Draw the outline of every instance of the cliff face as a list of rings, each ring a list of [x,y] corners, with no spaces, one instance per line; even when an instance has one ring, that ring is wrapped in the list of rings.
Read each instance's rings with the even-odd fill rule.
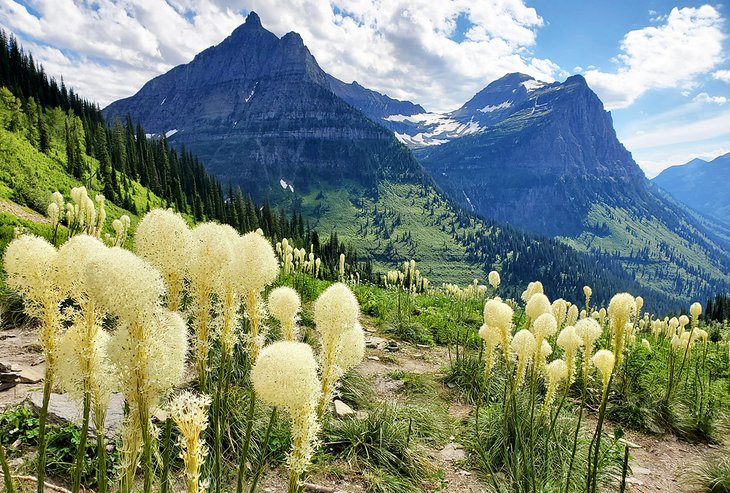
[[[579,233],[584,227],[583,222],[592,204],[598,199],[607,203],[622,202],[622,197],[645,194],[643,173],[617,138],[608,112],[604,111],[602,103],[580,76],[571,77],[562,84],[544,84],[527,92],[525,82],[537,82],[518,74],[512,74],[493,83],[460,109],[450,115],[454,118],[471,119],[484,126],[477,133],[416,151],[421,161],[437,182],[455,198],[483,215],[550,235],[571,235]]]
[[[411,179],[423,177],[421,167],[388,131],[370,121],[359,111],[335,95],[331,89],[331,78],[322,71],[298,34],[290,33],[280,38],[263,28],[257,15],[252,12],[244,24],[218,45],[201,52],[193,60],[151,80],[134,96],[112,103],[103,111],[108,118],[131,116],[141,122],[149,132],[166,136],[172,145],[185,147],[199,156],[211,172],[225,181],[241,184],[255,196],[260,198],[282,192],[282,187],[307,188],[317,183],[349,180],[371,185],[384,176]]]

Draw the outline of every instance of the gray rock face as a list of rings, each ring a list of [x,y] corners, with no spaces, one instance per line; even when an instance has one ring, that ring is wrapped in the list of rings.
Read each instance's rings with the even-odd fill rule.
[[[106,118],[131,116],[142,123],[147,132],[167,136],[171,146],[184,146],[202,159],[209,171],[226,181],[241,185],[256,198],[284,193],[281,183],[289,184],[296,191],[322,181],[342,183],[346,179],[370,185],[386,175],[424,177],[422,168],[388,131],[370,121],[359,111],[335,95],[331,89],[331,79],[320,68],[298,34],[290,33],[280,38],[263,28],[257,15],[252,12],[244,24],[218,45],[201,52],[193,60],[151,80],[134,96],[113,103],[104,110]]]
[[[481,120],[487,126],[474,135],[459,138],[447,143],[418,150],[417,155],[434,178],[454,199],[486,216],[548,235],[575,235],[584,229],[583,220],[597,196],[610,201],[616,197],[646,194],[643,173],[617,138],[609,114],[581,76],[571,77],[562,84],[543,85],[527,93],[523,84],[525,79],[514,74],[491,84],[457,112],[464,119],[477,106],[492,108],[500,105],[505,93],[516,94],[503,109],[485,112],[497,121]]]
[[[82,423],[83,409],[79,402],[73,399],[67,394],[62,394],[52,393],[50,397],[48,410],[49,414],[49,421],[59,423],[57,424],[70,423],[78,426]],[[111,439],[118,436],[124,416],[124,397],[120,394],[112,394],[105,421],[105,433],[106,437]],[[43,392],[33,392],[29,398],[31,404],[37,409],[42,408],[43,396]],[[91,432],[96,432],[92,421],[89,428]]]
[[[421,106],[408,101],[397,100],[362,86],[355,81],[349,84],[327,75],[331,90],[339,97],[352,106],[360,110],[369,118],[377,123],[382,123],[382,119],[391,115],[412,115],[421,113],[425,113],[425,109]]]

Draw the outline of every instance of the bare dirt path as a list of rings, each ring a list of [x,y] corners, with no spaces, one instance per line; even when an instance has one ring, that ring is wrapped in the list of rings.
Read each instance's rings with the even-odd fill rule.
[[[50,220],[46,217],[36,212],[19,205],[19,204],[4,199],[0,199],[0,212],[3,212],[11,214],[23,219],[29,220],[37,223],[50,224]]]

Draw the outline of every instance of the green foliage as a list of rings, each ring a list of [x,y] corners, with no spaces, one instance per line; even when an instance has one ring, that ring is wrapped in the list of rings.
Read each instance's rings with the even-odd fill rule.
[[[427,375],[405,371],[406,370],[397,369],[387,373],[390,379],[404,381],[404,391],[408,394],[434,394],[434,386],[432,380]]]
[[[377,485],[390,484],[397,479],[397,491],[421,491],[433,473],[433,469],[424,450],[418,443],[418,437],[413,432],[419,428],[414,416],[396,404],[384,404],[369,412],[367,417],[363,419],[354,418],[332,419],[325,423],[323,440],[328,452],[349,462],[360,470],[383,480],[373,482],[373,491],[388,491]]]
[[[703,493],[730,493],[730,456],[725,456],[701,465],[698,470],[690,475],[691,482],[697,487],[696,491]]]
[[[47,424],[46,432],[47,440],[47,452],[46,467],[50,473],[63,477],[70,477],[73,469],[76,453],[80,440],[80,429],[73,425]],[[26,407],[15,407],[7,410],[0,415],[0,445],[9,445],[19,441],[22,447],[32,447],[37,446],[39,419],[33,411]],[[94,441],[89,441],[86,445],[82,478],[84,484],[93,485],[97,476],[96,446]],[[107,463],[108,468],[107,475],[111,477],[115,466],[119,461],[118,453],[114,452],[110,457]]]
[[[357,409],[367,409],[372,407],[376,396],[371,380],[364,376],[354,369],[349,371],[340,379],[338,389],[338,398]]]
[[[491,403],[480,408],[478,418],[472,418],[469,423],[467,447],[471,451],[476,468],[490,479],[491,485],[499,485],[500,490],[517,492],[554,491],[564,488],[572,450],[576,421],[575,414],[563,411],[558,414],[551,429],[551,417],[532,415],[528,392],[522,391],[508,404],[512,409],[504,409],[503,401]],[[580,432],[572,475],[571,487],[569,491],[582,492],[586,490],[586,475],[588,467],[588,446],[591,438]],[[613,483],[616,472],[620,472],[621,454],[615,442],[607,444],[603,441],[599,480],[606,484]],[[534,441],[535,453],[529,454],[531,436]]]

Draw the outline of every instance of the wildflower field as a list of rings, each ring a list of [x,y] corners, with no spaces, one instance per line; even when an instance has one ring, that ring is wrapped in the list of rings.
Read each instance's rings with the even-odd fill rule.
[[[2,254],[8,292],[3,297],[7,319],[34,327],[45,363],[42,406],[37,416],[22,407],[7,409],[0,416],[0,460],[5,491],[189,492],[324,491],[350,490],[380,492],[461,491],[431,452],[458,441],[463,447],[458,466],[472,476],[478,491],[557,492],[626,491],[635,444],[624,437],[627,431],[672,435],[687,443],[712,444],[718,456],[680,473],[679,483],[697,491],[730,492],[730,465],[724,448],[730,407],[729,338],[728,323],[706,322],[699,301],[687,306],[687,313],[653,314],[640,296],[618,292],[602,306],[587,285],[580,300],[549,299],[539,279],[527,285],[518,299],[501,298],[500,275],[496,270],[468,285],[430,283],[411,258],[366,284],[342,255],[332,266],[316,256],[313,247],[209,222],[190,226],[185,218],[171,210],[151,209],[132,230],[125,215],[106,225],[104,196],[90,197],[83,187],[72,189],[70,202],[57,192],[48,206],[50,226],[35,233],[20,230]],[[374,378],[368,367],[388,365],[390,356],[405,347],[440,355],[435,373],[390,364],[387,379]],[[81,423],[62,436],[59,425],[48,421],[48,408],[53,392],[67,393],[80,407]],[[121,432],[110,439],[104,428],[112,395],[121,395],[124,402]]]

